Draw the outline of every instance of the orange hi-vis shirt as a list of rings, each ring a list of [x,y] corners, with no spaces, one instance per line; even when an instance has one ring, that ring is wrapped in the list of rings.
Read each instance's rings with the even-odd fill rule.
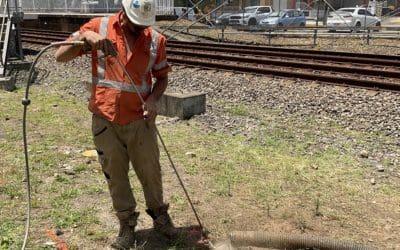
[[[154,30],[150,27],[146,28],[134,42],[130,46],[131,52],[127,59],[127,46],[119,20],[122,12],[118,12],[115,16],[94,18],[80,28],[80,33],[87,31],[93,31],[109,39],[113,44],[118,54],[117,56],[124,66],[134,82],[136,89],[134,88],[118,62],[111,56],[104,57],[103,52],[99,50],[92,51],[92,71],[93,83],[89,105],[89,110],[93,113],[102,117],[116,124],[124,125],[136,120],[143,119],[143,113],[142,104],[137,94],[140,94],[145,101],[151,92],[152,86],[152,76],[155,78],[165,78],[172,67],[167,63],[166,50],[166,41],[165,37]],[[136,93],[138,89],[140,93]]]

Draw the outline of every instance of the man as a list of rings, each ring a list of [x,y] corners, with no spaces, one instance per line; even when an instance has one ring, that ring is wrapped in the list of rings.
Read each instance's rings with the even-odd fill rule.
[[[89,105],[89,110],[93,113],[92,126],[94,141],[99,158],[109,189],[112,198],[113,206],[120,223],[119,235],[111,247],[119,249],[128,249],[134,242],[134,231],[139,213],[135,210],[136,204],[128,177],[129,163],[130,161],[142,185],[147,208],[146,212],[152,217],[155,230],[170,238],[177,237],[177,232],[167,212],[168,204],[164,203],[163,199],[159,153],[155,128],[156,110],[156,103],[166,89],[168,80],[168,73],[171,69],[166,59],[166,38],[149,27],[155,23],[155,5],[154,0],[122,0],[123,10],[113,16],[91,19],[68,39],[85,41],[92,53],[92,69],[93,83]],[[57,51],[55,55],[57,61],[65,62],[83,54],[88,48],[73,46],[62,46]],[[134,83],[131,83],[115,57],[106,54],[111,49],[107,41],[111,42],[117,53],[118,58],[124,65]],[[152,85],[152,76],[157,80]],[[138,96],[141,95],[145,103]]]

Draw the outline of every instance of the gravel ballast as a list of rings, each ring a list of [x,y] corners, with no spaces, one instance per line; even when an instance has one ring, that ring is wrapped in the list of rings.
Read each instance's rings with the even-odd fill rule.
[[[221,131],[233,135],[240,133],[251,136],[251,131],[257,128],[260,121],[255,113],[245,116],[237,116],[227,113],[220,103],[229,103],[233,105],[243,105],[250,110],[264,109],[274,112],[274,118],[278,124],[284,125],[293,120],[306,125],[310,118],[321,124],[335,123],[348,130],[370,133],[379,137],[381,141],[374,139],[362,143],[354,142],[354,152],[367,151],[370,160],[378,162],[389,161],[397,170],[400,157],[399,143],[400,131],[400,93],[352,88],[296,79],[291,79],[223,71],[201,69],[175,65],[170,75],[168,92],[178,92],[182,93],[201,92],[207,93],[207,112],[192,119],[201,123],[208,129],[215,131]],[[68,82],[59,86],[68,94],[80,97],[85,103],[88,95],[87,86],[90,81],[90,59],[87,55],[65,64],[56,63],[53,56],[54,50],[45,54],[38,64],[39,75],[37,83],[56,87],[59,82]],[[340,144],[340,140],[351,140],[351,138],[343,138],[339,135],[321,132],[321,144]],[[386,137],[398,143],[386,143]],[[349,44],[337,50],[346,51]],[[26,60],[32,60],[34,56],[28,56]],[[17,77],[22,78],[23,72]]]

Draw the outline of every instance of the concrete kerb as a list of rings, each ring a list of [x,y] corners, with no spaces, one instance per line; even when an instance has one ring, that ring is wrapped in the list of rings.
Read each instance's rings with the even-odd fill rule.
[[[206,111],[206,93],[198,93],[197,92],[193,93],[184,94],[178,93],[165,93],[160,99],[158,103],[158,114],[169,117],[178,117],[183,120],[192,118],[192,116],[201,114]]]

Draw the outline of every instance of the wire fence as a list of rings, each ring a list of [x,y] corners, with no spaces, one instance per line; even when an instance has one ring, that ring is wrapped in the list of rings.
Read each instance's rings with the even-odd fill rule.
[[[29,13],[36,12],[34,13],[59,12],[63,12],[92,13],[115,13],[121,9],[121,0],[18,0],[21,7],[24,12]],[[172,15],[174,8],[174,4],[173,0],[156,0],[156,15]]]

